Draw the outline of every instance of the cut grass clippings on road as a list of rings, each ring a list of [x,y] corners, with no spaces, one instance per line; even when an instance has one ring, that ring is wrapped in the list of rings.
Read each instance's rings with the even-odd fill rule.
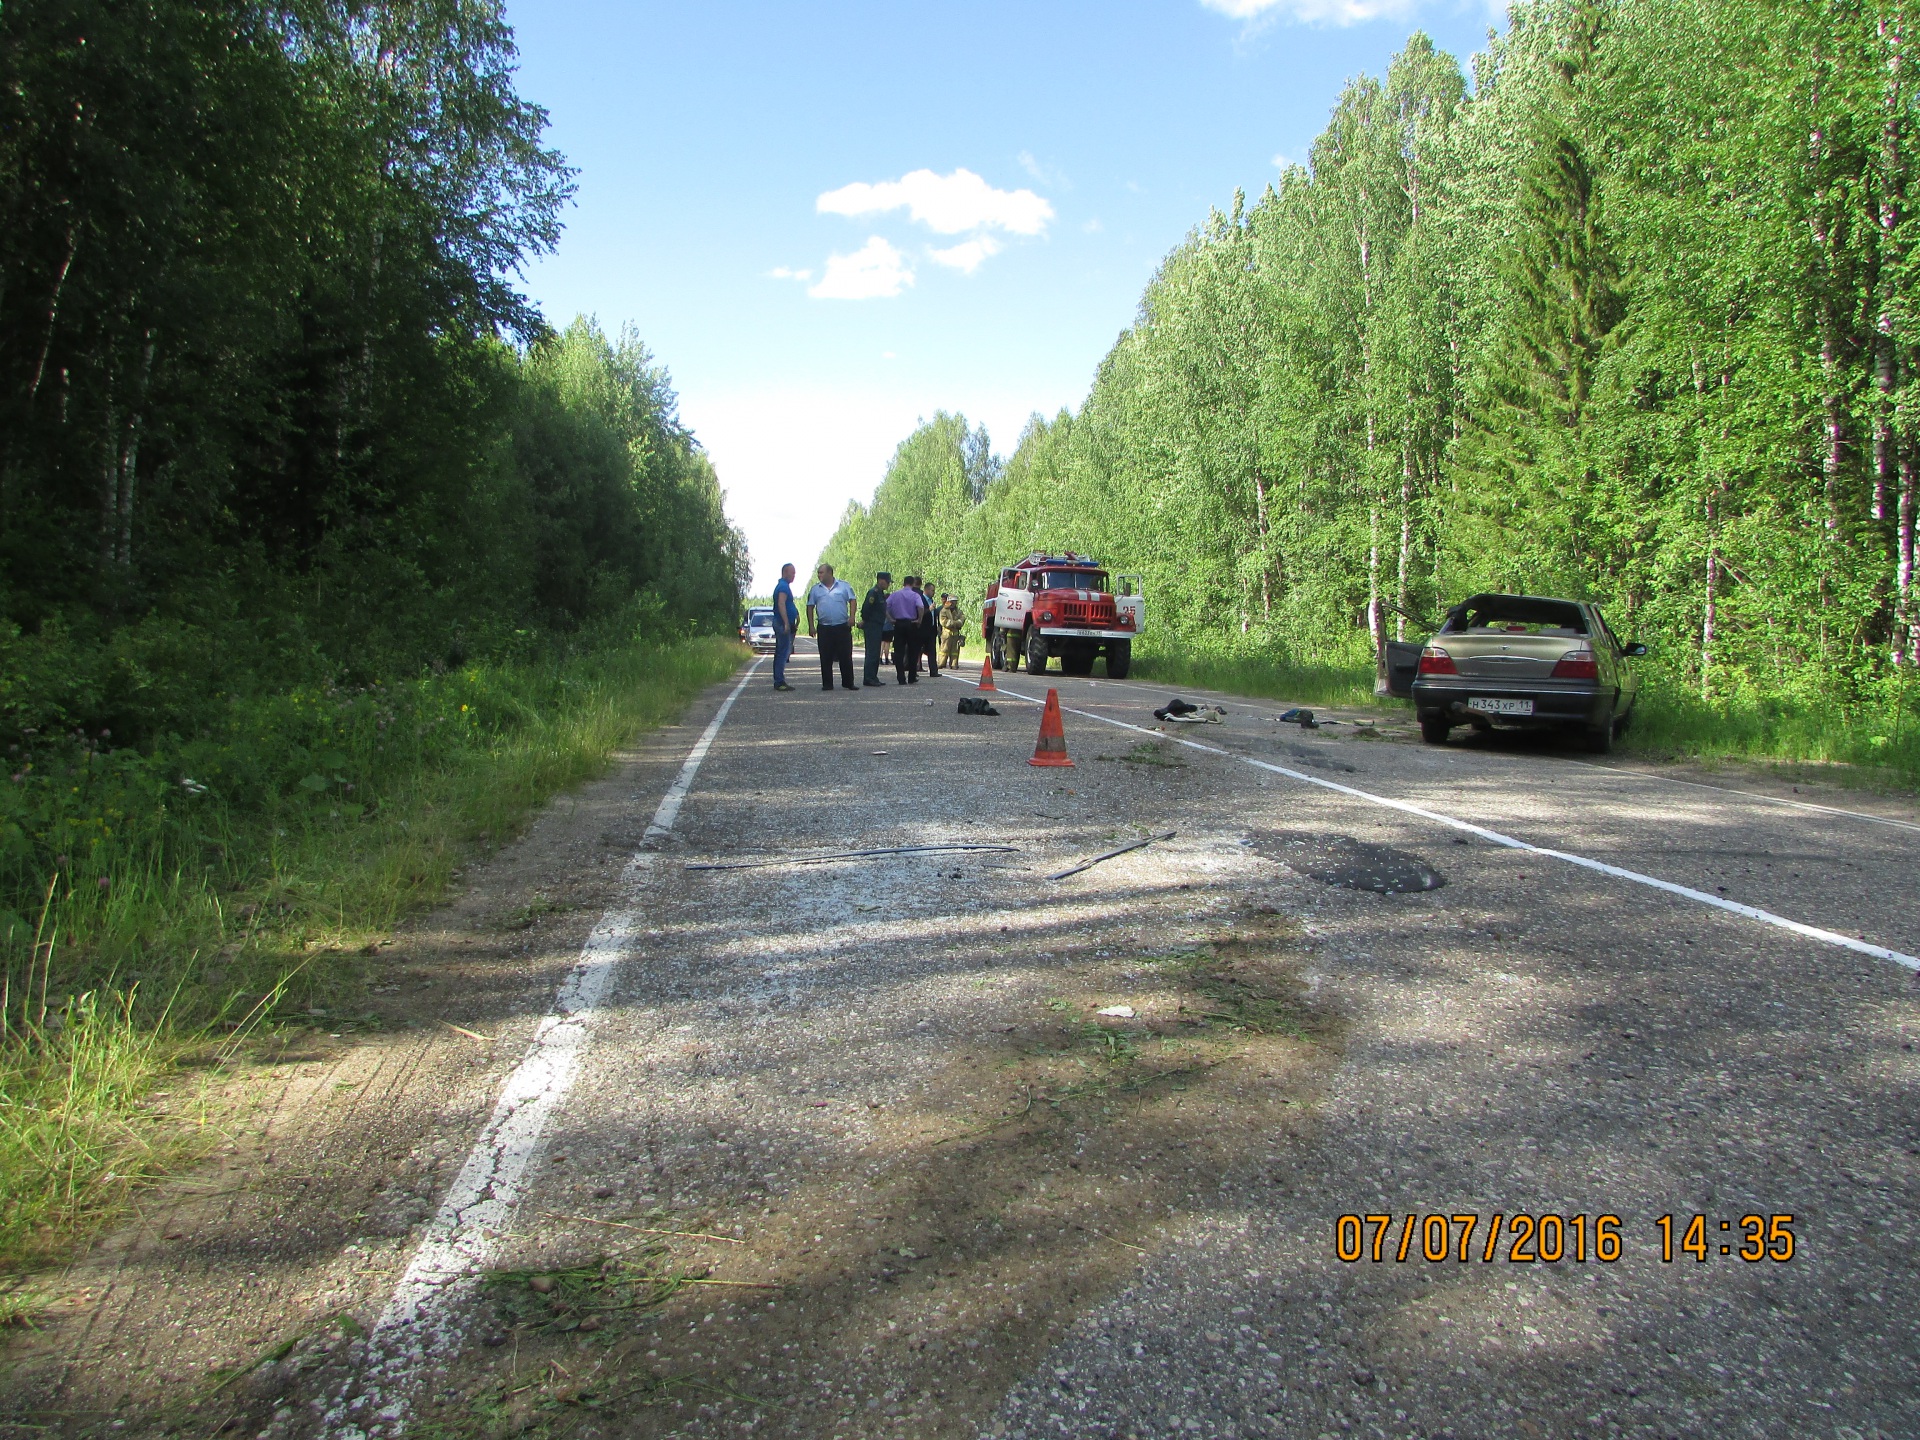
[[[215,1069],[266,1031],[343,1015],[381,970],[378,943],[394,925],[442,899],[464,856],[505,843],[548,798],[593,776],[635,735],[678,714],[699,691],[738,669],[745,652],[729,639],[696,639],[660,645],[632,643],[550,660],[483,666],[418,682],[448,714],[492,717],[387,772],[378,790],[347,808],[315,807],[271,817],[230,814],[197,797],[193,823],[207,843],[183,846],[178,835],[96,877],[57,873],[37,925],[11,919],[0,993],[0,1275],[16,1274],[58,1256],[122,1210],[131,1192],[195,1153],[194,1104],[174,1102],[163,1117],[141,1103],[160,1077],[188,1068]],[[0,1318],[25,1318],[25,1301],[0,1299]]]

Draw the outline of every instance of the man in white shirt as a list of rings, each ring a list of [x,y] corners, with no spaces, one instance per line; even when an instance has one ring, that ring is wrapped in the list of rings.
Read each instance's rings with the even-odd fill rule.
[[[807,600],[808,634],[817,638],[823,690],[833,690],[833,666],[837,662],[841,669],[844,688],[850,691],[858,689],[853,678],[852,621],[857,599],[853,590],[846,582],[837,580],[831,564],[821,564],[818,570],[818,582],[809,589]]]

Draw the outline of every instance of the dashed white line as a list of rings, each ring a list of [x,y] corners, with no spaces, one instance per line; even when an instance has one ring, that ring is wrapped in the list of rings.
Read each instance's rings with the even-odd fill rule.
[[[322,1433],[343,1440],[404,1433],[418,1371],[437,1358],[449,1358],[459,1339],[458,1302],[468,1294],[507,1235],[548,1122],[572,1087],[602,1000],[638,929],[641,915],[636,900],[654,857],[642,850],[630,858],[621,876],[618,902],[593,930],[531,1041],[365,1344],[355,1374],[322,1419]],[[734,704],[760,666],[756,658],[709,723],[658,806],[642,844],[652,844],[669,834],[699,769]]]
[[[1157,738],[1164,738],[1191,749],[1229,757],[1256,768],[1470,833],[1502,846],[1534,854],[1673,894],[1822,942],[1893,963],[1920,973],[1920,958],[1688,887],[1579,855],[1535,845],[1452,816],[1207,744],[1062,704],[1063,712]],[[1002,688],[998,692],[1030,703],[1043,704],[1043,699]]]

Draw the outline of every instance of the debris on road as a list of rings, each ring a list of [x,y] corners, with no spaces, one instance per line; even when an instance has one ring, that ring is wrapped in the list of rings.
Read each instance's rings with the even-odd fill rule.
[[[978,695],[962,696],[958,702],[957,713],[967,715],[998,716],[1000,713],[990,702]]]
[[[1320,723],[1316,719],[1313,710],[1301,708],[1292,708],[1280,714],[1277,718],[1280,723],[1294,723],[1305,729],[1319,728]]]
[[[1130,1005],[1118,1004],[1100,1009],[1096,1013],[1101,1016],[1115,1018],[1131,1019],[1136,1017],[1136,1010]]]
[[[1061,880],[1076,875],[1105,861],[1144,847],[1149,844],[1174,838],[1177,832],[1168,831],[1162,834],[1148,836],[1112,850],[1092,857],[1069,868],[1046,877],[1050,880]]]
[[[1161,721],[1188,724],[1221,723],[1226,715],[1225,707],[1217,705],[1197,705],[1175,696],[1162,708],[1154,712],[1155,717]]]
[[[800,856],[787,856],[751,861],[691,863],[684,867],[687,871],[716,871],[812,864],[883,856],[925,854],[987,852],[1017,852],[1017,847],[1000,844],[975,844],[953,843],[861,849]]]

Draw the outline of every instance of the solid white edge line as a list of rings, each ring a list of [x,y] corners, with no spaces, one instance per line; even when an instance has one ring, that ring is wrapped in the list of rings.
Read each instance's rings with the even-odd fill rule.
[[[1206,744],[1062,704],[1062,711],[1105,724],[1171,740],[1190,749],[1225,756],[1291,779],[1426,819],[1485,839],[1501,846],[1536,854],[1689,899],[1813,939],[1896,964],[1920,973],[1920,958],[1671,882],[1571,853],[1534,845],[1458,818]],[[998,691],[1033,704],[1045,702],[1019,692]]]
[[[322,1420],[322,1435],[355,1440],[404,1428],[415,1372],[434,1359],[449,1359],[461,1336],[454,1304],[468,1293],[512,1227],[528,1170],[539,1149],[548,1122],[571,1088],[600,1006],[640,924],[635,900],[653,857],[643,851],[632,855],[620,875],[619,899],[595,927],[532,1038],[368,1338],[358,1367]],[[756,657],[709,723],[657,807],[642,844],[667,836],[716,736],[761,663]]]

